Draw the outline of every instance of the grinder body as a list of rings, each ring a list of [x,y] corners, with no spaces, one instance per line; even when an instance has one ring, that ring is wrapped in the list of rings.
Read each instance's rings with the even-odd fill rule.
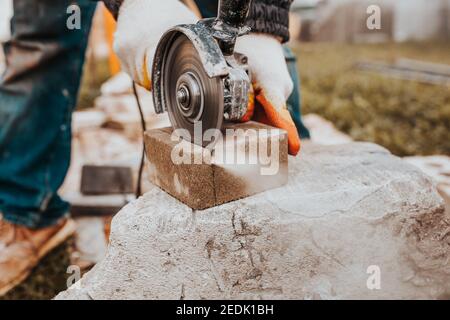
[[[168,112],[170,120],[174,129],[186,129],[190,134],[186,136],[191,142],[201,145],[206,146],[211,144],[211,139],[203,139],[205,134],[211,129],[221,129],[224,121],[240,121],[247,111],[249,94],[251,89],[251,82],[246,57],[234,51],[236,40],[240,36],[250,32],[250,28],[245,25],[252,0],[220,0],[218,17],[200,20],[197,24],[179,25],[167,31],[162,37],[156,49],[152,71],[154,107],[157,113]],[[201,129],[199,136],[197,127]]]

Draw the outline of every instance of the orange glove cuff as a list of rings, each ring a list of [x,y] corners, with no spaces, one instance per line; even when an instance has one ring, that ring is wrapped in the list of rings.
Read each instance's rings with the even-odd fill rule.
[[[288,140],[289,154],[295,156],[299,153],[301,146],[301,141],[296,127],[287,109],[283,109],[279,112],[274,108],[272,104],[268,101],[262,92],[256,96],[256,100],[261,104],[265,112],[265,116],[267,117],[268,124],[287,131],[288,136]]]

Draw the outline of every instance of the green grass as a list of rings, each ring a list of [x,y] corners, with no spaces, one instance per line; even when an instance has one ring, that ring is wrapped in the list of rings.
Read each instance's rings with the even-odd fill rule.
[[[398,80],[355,70],[353,66],[355,62],[365,60],[391,62],[398,58],[407,58],[439,63],[450,64],[450,44],[421,43],[370,45],[309,44],[298,44],[294,49],[299,59],[299,67],[302,79],[303,113],[317,113],[332,121],[337,127],[357,140],[374,142],[384,146],[399,156],[413,155],[450,154],[450,87],[423,84],[411,81]]]

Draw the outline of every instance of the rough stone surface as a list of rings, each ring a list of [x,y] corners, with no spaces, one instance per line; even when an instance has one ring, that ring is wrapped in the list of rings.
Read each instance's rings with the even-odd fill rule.
[[[218,142],[212,151],[181,140],[172,139],[172,128],[148,130],[145,135],[148,175],[150,181],[190,207],[197,210],[208,208],[281,186],[287,183],[288,177],[288,153],[287,136],[285,132],[275,128],[253,122],[242,124],[236,124],[225,127],[223,139]],[[174,162],[173,152],[188,160],[187,164]],[[229,135],[225,134],[226,129],[242,130],[242,134]],[[267,145],[267,159],[260,157],[259,152]],[[249,161],[249,154],[253,155],[253,162]],[[277,152],[272,153],[272,146]],[[271,163],[264,161],[272,159]]]
[[[447,210],[450,214],[450,157],[446,156],[417,156],[415,157],[409,157],[403,158],[408,162],[416,166],[428,175],[433,178],[437,186],[438,191],[444,199],[446,203]]]
[[[272,299],[407,299],[449,298],[450,289],[450,219],[445,213],[442,201],[430,179],[415,167],[392,155],[384,149],[372,144],[353,143],[339,146],[306,145],[300,158],[290,158],[289,182],[286,186],[204,211],[194,211],[156,187],[138,200],[125,207],[113,220],[111,238],[107,256],[83,277],[78,287],[61,294],[57,298],[72,299],[80,296],[95,299]],[[380,290],[369,290],[367,284],[370,275],[366,272],[371,265],[380,270]]]

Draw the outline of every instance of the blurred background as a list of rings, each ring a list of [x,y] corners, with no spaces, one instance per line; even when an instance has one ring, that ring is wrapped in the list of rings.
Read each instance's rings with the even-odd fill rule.
[[[396,155],[419,167],[435,179],[442,197],[450,202],[450,0],[295,0],[292,7],[291,20],[291,47],[296,55],[301,79],[302,109],[305,124],[311,130],[312,142],[326,144],[346,143],[353,140],[374,142],[383,146]],[[80,192],[82,169],[84,165],[113,165],[129,168],[136,178],[141,154],[141,131],[139,116],[129,77],[120,72],[118,61],[111,53],[111,40],[114,28],[112,17],[99,5],[94,21],[77,109],[73,117],[73,157],[70,171],[62,190],[63,196],[73,203],[73,213],[77,216],[78,232],[71,253],[70,261],[87,270],[105,254],[111,216],[133,197],[131,192],[120,194],[91,197]],[[169,125],[167,117],[154,115],[151,94],[140,88],[139,93],[149,128]],[[12,14],[12,0],[0,0],[0,42],[9,38],[9,20]],[[366,9],[374,5],[381,9],[381,29],[371,30],[367,27],[367,20],[371,15]],[[30,298],[30,292],[37,292],[34,297],[52,297],[53,292],[34,290],[42,280],[26,285],[18,290]],[[0,49],[0,73],[4,66],[4,56]]]
[[[386,147],[398,156],[450,154],[449,100],[450,52],[450,0],[394,0],[372,1],[330,0],[326,1],[296,0],[293,5],[294,17],[293,28],[294,40],[292,44],[299,59],[305,113],[317,113],[332,121],[338,128],[357,140],[373,141]],[[368,6],[374,4],[381,8],[381,30],[369,30],[366,25]]]
[[[297,55],[301,80],[302,106],[306,124],[312,129],[312,140],[334,143],[335,139],[324,135],[326,119],[336,130],[353,140],[374,142],[383,146],[396,155],[419,167],[436,180],[439,191],[450,206],[450,14],[450,0],[294,0],[291,22],[292,39],[290,44]],[[366,22],[371,13],[366,10],[374,4],[381,9],[381,29],[369,30]],[[336,131],[331,130],[333,138],[337,136]]]

